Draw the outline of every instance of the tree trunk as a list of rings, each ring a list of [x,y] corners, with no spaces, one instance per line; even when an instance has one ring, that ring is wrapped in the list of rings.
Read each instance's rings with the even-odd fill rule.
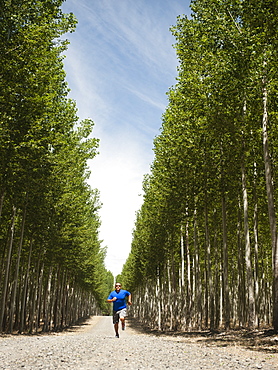
[[[40,326],[41,313],[42,301],[42,299],[41,301],[43,285],[44,267],[44,262],[40,270],[40,273],[38,287],[37,303],[36,310],[36,317],[35,330],[37,333]]]
[[[251,330],[254,326],[255,320],[255,310],[254,287],[254,283],[252,270],[251,257],[251,253],[250,236],[249,232],[248,211],[248,202],[246,182],[246,175],[244,161],[244,156],[241,163],[242,179],[242,188],[243,198],[244,220],[244,226],[245,248],[245,256],[246,272],[247,290],[248,312],[248,326]]]
[[[213,249],[215,252],[215,256],[214,281],[214,290],[215,294],[214,301],[214,312],[215,310],[214,319],[214,324],[215,328],[219,328],[220,324],[221,312],[221,290],[222,292],[221,285],[221,259],[219,255],[218,240],[218,229],[217,225],[218,223],[216,215],[216,212],[214,212],[214,228]]]
[[[1,220],[3,206],[5,195],[5,191],[3,190],[0,197],[0,218]]]
[[[259,240],[258,234],[259,236],[258,225],[258,205],[257,188],[256,179],[257,175],[256,170],[256,163],[254,163],[254,179],[253,183],[254,195],[254,208],[253,221],[254,227],[253,225],[254,235],[254,278],[255,300],[255,321],[257,326],[259,327],[260,323],[259,322],[259,314],[261,298],[259,294],[259,244],[258,240]]]
[[[200,270],[200,262],[199,245],[197,227],[197,212],[195,208],[194,215],[194,256],[195,260],[194,264],[195,270],[195,316],[197,328],[200,330],[202,326],[202,282]]]
[[[10,268],[12,252],[13,243],[16,213],[16,207],[13,206],[13,213],[10,232],[9,247],[7,253],[7,257],[5,269],[5,276],[2,291],[2,299],[0,315],[0,331],[4,331],[4,317],[6,308],[8,287],[10,274]]]
[[[189,328],[192,326],[192,290],[191,267],[190,251],[189,246],[189,230],[188,219],[186,222],[186,259],[187,275],[187,279],[186,300],[186,327]]]
[[[21,234],[19,243],[18,248],[17,256],[16,269],[14,279],[13,289],[12,293],[10,311],[10,319],[9,330],[10,334],[13,331],[14,319],[15,303],[16,299],[16,295],[18,283],[19,270],[20,266],[21,253],[23,242],[23,241],[25,226],[26,213],[27,203],[25,203],[21,227]],[[27,201],[27,197],[26,195],[26,199]]]
[[[30,247],[28,260],[28,264],[26,270],[24,282],[23,295],[22,297],[21,308],[20,328],[19,331],[21,333],[25,330],[26,324],[27,303],[27,293],[29,276],[31,261],[32,249],[33,243],[33,239],[31,239],[30,243]]]
[[[44,291],[43,313],[43,322],[44,320],[43,330],[44,332],[48,332],[49,331],[50,321],[50,316],[49,312],[50,300],[51,282],[52,280],[52,266],[50,266],[46,283]]]
[[[156,291],[156,296],[157,312],[158,324],[157,322],[158,328],[158,330],[161,331],[161,294],[160,283],[159,272],[159,268],[157,274]]]
[[[245,264],[244,251],[242,245],[242,212],[241,203],[239,199],[238,213],[237,234],[238,255],[237,253],[237,272],[238,270],[237,279],[238,302],[237,313],[239,326],[244,326],[246,323],[246,293],[245,270]]]
[[[172,297],[172,283],[170,267],[170,260],[168,260],[167,263],[167,268],[168,286],[168,307],[170,311],[170,325],[169,329],[172,330],[173,326],[173,320],[174,318]]]
[[[180,242],[181,258],[181,291],[183,295],[184,282],[185,270],[185,265],[184,248],[184,241],[183,230],[183,226],[181,226],[180,238]]]
[[[214,330],[215,329],[214,314],[215,316],[214,307],[214,300],[213,283],[212,279],[211,260],[211,245],[209,232],[208,219],[207,199],[206,198],[205,209],[205,226],[206,244],[206,248],[207,254],[206,252],[207,260],[207,269],[208,291],[208,300],[207,300],[209,316],[209,322],[210,330]]]
[[[224,317],[224,321],[225,329],[229,329],[230,327],[230,308],[229,291],[228,270],[228,256],[227,235],[226,213],[226,205],[225,196],[223,192],[222,194],[222,222],[223,244],[223,297],[224,305],[223,309]]]
[[[263,140],[263,147],[264,157],[265,173],[266,185],[268,204],[268,208],[270,227],[272,247],[272,259],[273,281],[273,324],[274,330],[278,331],[278,249],[277,242],[278,244],[276,219],[274,198],[274,194],[272,178],[271,162],[270,158],[268,142],[268,116],[267,103],[268,95],[266,83],[266,78],[263,78],[263,118],[262,122]]]
[[[40,264],[40,258],[39,256],[37,263],[36,273],[34,274],[35,278],[34,282],[33,280],[32,298],[30,307],[30,311],[29,318],[30,316],[29,323],[29,333],[32,333],[35,323],[36,305],[37,305],[38,293],[39,280],[40,272],[39,268]]]

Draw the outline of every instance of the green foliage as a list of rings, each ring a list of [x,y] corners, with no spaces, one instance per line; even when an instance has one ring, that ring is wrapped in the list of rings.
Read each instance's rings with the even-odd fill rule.
[[[148,286],[148,281],[154,282],[158,275],[162,282],[171,273],[172,285],[181,278],[181,238],[186,239],[185,255],[192,264],[187,272],[205,294],[211,294],[215,303],[220,295],[216,290],[207,291],[207,273],[215,281],[220,282],[224,263],[224,223],[227,235],[229,295],[236,294],[232,288],[236,285],[244,292],[246,288],[244,278],[239,282],[235,276],[245,276],[243,221],[242,190],[242,165],[246,169],[252,256],[252,261],[258,258],[253,267],[260,289],[271,282],[271,254],[264,167],[261,136],[262,116],[262,79],[266,77],[267,85],[272,161],[273,167],[277,168],[277,39],[275,35],[278,11],[277,3],[272,1],[245,1],[195,0],[191,2],[192,18],[178,17],[176,26],[171,29],[177,41],[175,47],[180,64],[178,69],[179,73],[176,85],[168,91],[169,104],[163,116],[161,133],[154,141],[155,156],[150,175],[143,184],[144,201],[136,221],[131,251],[122,272],[123,281],[135,291],[140,289],[140,284]],[[244,306],[246,297],[237,296],[239,307]],[[198,292],[192,292],[191,300],[197,299]],[[189,292],[191,280],[185,283]],[[257,237],[259,241],[259,253],[255,241]],[[277,198],[277,186],[274,192]],[[277,180],[275,171],[274,184]],[[265,295],[272,296],[270,291]]]
[[[40,265],[71,277],[71,283],[76,284],[85,291],[92,292],[99,306],[105,311],[106,307],[104,303],[110,288],[111,273],[105,269],[104,260],[106,251],[102,248],[98,233],[100,223],[98,211],[101,206],[97,190],[91,190],[86,181],[90,174],[86,163],[97,154],[98,140],[92,137],[94,123],[89,119],[79,122],[75,103],[67,98],[68,90],[62,61],[68,42],[60,37],[65,33],[75,31],[76,20],[73,14],[64,14],[60,8],[63,0],[31,1],[15,1],[1,0],[0,11],[0,53],[1,57],[0,76],[0,213],[1,220],[0,233],[0,247],[2,262],[2,276],[6,273],[11,282],[19,264],[22,275],[29,268],[35,271]],[[9,232],[13,209],[16,209],[15,233],[12,237]],[[8,253],[7,246],[12,238],[11,262],[7,263]],[[16,246],[22,242],[22,248],[19,253]],[[30,267],[27,262],[31,252]],[[8,308],[10,296],[5,304]],[[23,279],[19,276],[19,281],[23,284]],[[1,295],[5,285],[1,285]]]

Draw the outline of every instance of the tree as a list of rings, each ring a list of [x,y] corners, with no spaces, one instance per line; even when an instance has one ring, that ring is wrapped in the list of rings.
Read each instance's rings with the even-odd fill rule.
[[[79,122],[75,103],[67,98],[68,91],[62,61],[62,53],[66,50],[67,42],[59,37],[65,33],[73,31],[76,23],[75,17],[71,14],[63,14],[60,8],[62,0],[33,1],[23,2],[19,0],[12,1],[1,1],[0,16],[2,26],[0,32],[1,41],[0,94],[1,103],[0,118],[1,165],[0,186],[0,207],[1,223],[0,227],[1,273],[3,277],[0,288],[1,298],[0,331],[9,331],[58,330],[89,315],[108,311],[104,302],[109,290],[107,283],[110,273],[105,269],[104,260],[106,251],[101,245],[98,234],[100,223],[98,211],[101,206],[97,190],[92,190],[87,183],[89,174],[87,162],[96,155],[98,140],[92,137],[93,122],[89,119]]]
[[[137,220],[133,238],[131,253],[123,270],[123,275],[136,291],[138,278],[143,277],[144,282],[139,294],[155,293],[154,288],[160,292],[162,305],[167,301],[166,296],[172,296],[169,313],[159,312],[159,305],[155,299],[143,310],[154,325],[161,328],[161,322],[170,322],[171,329],[177,326],[173,319],[174,312],[183,312],[185,301],[190,312],[186,318],[179,318],[185,325],[218,327],[223,324],[226,329],[233,325],[244,325],[251,327],[269,319],[270,279],[270,258],[269,237],[265,231],[267,206],[263,181],[266,175],[268,192],[268,204],[272,234],[272,265],[274,304],[273,324],[276,329],[275,306],[276,257],[277,251],[276,242],[275,186],[275,178],[271,171],[271,166],[276,166],[276,142],[274,133],[276,129],[276,95],[277,77],[275,72],[276,42],[272,29],[277,8],[273,2],[261,2],[254,11],[255,3],[242,1],[196,0],[191,2],[192,18],[178,17],[173,33],[177,40],[176,49],[180,64],[177,84],[168,92],[169,104],[163,117],[161,133],[154,141],[155,157],[149,182],[144,184],[144,201]],[[261,126],[263,116],[265,156],[261,149]],[[267,154],[267,135],[271,135],[272,143]],[[128,266],[132,263],[136,271],[128,275]],[[269,134],[269,112],[273,133]],[[255,305],[255,298],[261,297],[261,301]],[[187,271],[185,275],[185,259]]]

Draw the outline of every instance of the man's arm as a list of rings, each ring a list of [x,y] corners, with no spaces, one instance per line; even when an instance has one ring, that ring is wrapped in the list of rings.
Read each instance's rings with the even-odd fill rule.
[[[128,295],[128,299],[127,303],[129,306],[132,305],[131,294]]]
[[[113,302],[117,300],[117,299],[118,298],[114,297],[111,299],[110,300],[108,297],[107,302],[111,303],[109,302]]]

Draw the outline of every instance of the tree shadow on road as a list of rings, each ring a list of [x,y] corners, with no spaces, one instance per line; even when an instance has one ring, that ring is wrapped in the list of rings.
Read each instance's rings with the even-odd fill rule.
[[[224,330],[212,331],[208,330],[192,331],[161,331],[153,329],[143,325],[136,318],[127,318],[128,321],[131,328],[142,334],[147,334],[162,337],[179,342],[192,343],[198,343],[202,345],[225,347],[232,346],[239,346],[248,349],[273,354],[278,353],[278,333],[268,328],[255,330],[249,330],[242,328],[231,330]]]

